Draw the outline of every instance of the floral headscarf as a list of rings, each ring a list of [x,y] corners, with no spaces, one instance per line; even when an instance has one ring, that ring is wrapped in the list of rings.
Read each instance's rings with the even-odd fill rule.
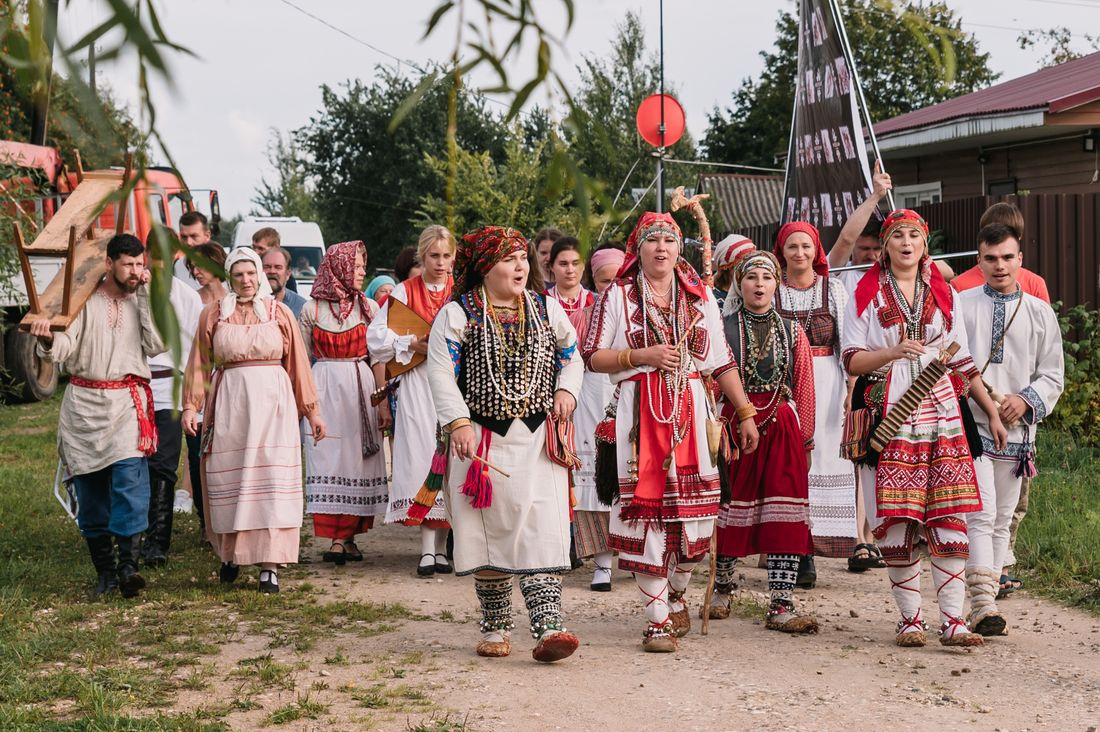
[[[366,259],[366,250],[364,242],[356,240],[336,244],[328,247],[311,290],[311,298],[339,304],[337,316],[340,322],[344,321],[358,303],[365,323],[370,320],[370,312],[367,302],[367,296],[355,286],[354,280],[356,255],[361,251]]]
[[[668,234],[673,236],[682,247],[683,238],[681,230],[670,213],[645,212],[639,219],[629,237],[626,246],[626,258],[618,274],[618,278],[625,277],[640,269],[639,251],[642,243],[655,234]],[[680,284],[685,291],[697,298],[703,298],[705,289],[698,274],[681,255],[675,265],[675,272]]]
[[[258,280],[256,294],[249,300],[241,299],[232,287],[234,279],[230,276],[228,292],[222,299],[220,305],[220,314],[222,319],[228,318],[234,311],[238,302],[252,302],[256,314],[261,322],[266,322],[268,318],[267,304],[263,301],[273,296],[269,281],[264,274],[262,260],[258,253],[250,247],[242,246],[232,250],[227,257],[224,265],[224,269],[227,275],[231,275],[232,267],[241,262],[250,262],[255,266]]]
[[[483,277],[497,264],[515,252],[528,250],[528,242],[522,233],[515,229],[497,226],[486,226],[464,235],[458,243],[455,260],[453,293],[455,297],[470,290],[471,277],[475,272]]]
[[[776,239],[774,254],[777,260],[784,271],[788,268],[783,252],[783,248],[788,238],[793,234],[799,232],[808,234],[815,245],[816,249],[812,266],[813,270],[821,277],[827,277],[829,272],[827,257],[821,241],[818,229],[811,223],[800,221],[786,223],[779,229]]]

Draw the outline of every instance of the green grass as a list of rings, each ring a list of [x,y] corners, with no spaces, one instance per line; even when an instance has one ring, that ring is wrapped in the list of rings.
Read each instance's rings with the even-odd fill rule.
[[[295,689],[295,672],[310,665],[264,654],[241,662],[236,668],[219,668],[215,661],[224,646],[247,638],[267,640],[267,647],[291,654],[305,653],[320,639],[340,638],[348,648],[357,638],[394,630],[401,622],[421,618],[402,606],[327,600],[322,591],[303,579],[307,569],[288,568],[282,593],[266,597],[254,591],[255,574],[245,571],[234,587],[217,583],[217,559],[199,540],[196,519],[177,515],[169,567],[142,571],[150,586],[137,601],[95,598],[91,591],[96,576],[77,528],[51,496],[57,461],[55,436],[60,395],[41,404],[0,407],[0,730],[226,730],[224,717],[259,707],[251,698],[259,688]],[[323,704],[303,693],[291,706],[270,712],[266,721],[274,725],[323,713]],[[204,706],[190,713],[171,712],[179,693],[199,691],[210,696]],[[347,661],[341,649],[331,661]]]
[[[1039,429],[1039,474],[1031,484],[1028,515],[1021,525],[1016,545],[1017,567],[1029,591],[1035,591],[1065,603],[1078,606],[1100,615],[1100,449],[1079,446],[1071,434],[1045,432]]]

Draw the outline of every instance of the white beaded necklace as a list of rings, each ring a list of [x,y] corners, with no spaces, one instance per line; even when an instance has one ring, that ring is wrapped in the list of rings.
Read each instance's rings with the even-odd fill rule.
[[[673,425],[676,430],[674,445],[679,443],[684,436],[679,432],[682,412],[682,396],[687,387],[688,359],[687,338],[682,338],[676,312],[679,302],[675,276],[668,292],[670,311],[670,324],[672,343],[668,344],[677,346],[680,358],[680,363],[675,372],[658,371],[663,386],[658,396],[658,405],[654,407],[652,390],[649,392],[648,405],[649,412],[655,421],[660,424]],[[659,309],[653,301],[651,285],[643,272],[638,279],[642,291],[641,304],[643,311],[643,347],[649,347],[648,326],[648,315],[657,323],[662,316]],[[655,332],[654,336],[656,343],[660,343],[659,335]]]
[[[537,312],[530,292],[525,289],[520,307],[526,307],[530,316],[528,320],[532,331],[531,336],[536,345],[534,359],[525,359],[521,384],[526,383],[526,389],[522,392],[512,388],[504,379],[503,373],[499,381],[494,371],[494,362],[489,341],[493,340],[497,348],[502,352],[505,345],[497,329],[489,326],[488,295],[483,285],[480,291],[483,302],[482,328],[486,331],[483,340],[483,349],[490,381],[497,394],[503,399],[509,402],[519,402],[529,399],[534,390],[537,381],[535,377],[548,360],[549,350],[538,347],[543,331],[546,327],[537,316]]]

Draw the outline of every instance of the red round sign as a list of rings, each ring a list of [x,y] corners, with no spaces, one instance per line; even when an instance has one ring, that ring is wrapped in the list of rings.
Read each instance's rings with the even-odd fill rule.
[[[664,146],[670,146],[680,139],[685,129],[685,113],[679,102],[670,95],[655,94],[646,98],[639,106],[636,117],[636,124],[638,131],[645,141],[656,147],[660,147],[662,143],[660,132],[660,127],[662,115],[662,103],[665,129],[663,142]]]

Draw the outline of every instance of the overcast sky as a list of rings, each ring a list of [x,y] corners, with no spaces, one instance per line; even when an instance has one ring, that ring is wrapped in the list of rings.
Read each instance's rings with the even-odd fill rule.
[[[336,28],[329,27],[282,0],[161,0],[161,18],[170,39],[191,49],[198,58],[174,57],[175,92],[157,88],[158,126],[192,188],[218,188],[224,215],[249,212],[255,186],[263,175],[272,176],[264,154],[273,128],[285,132],[305,125],[320,106],[320,84],[338,85],[350,78],[372,79],[376,64],[396,64],[391,55],[419,64],[449,58],[454,26],[437,31],[429,41],[420,40],[436,0],[368,0],[289,0]],[[665,78],[676,87],[687,114],[689,130],[698,138],[706,127],[706,115],[716,104],[724,106],[741,79],[761,71],[760,51],[773,47],[778,12],[796,7],[791,0],[668,0],[665,4]],[[1056,26],[1089,29],[1100,27],[1100,0],[947,0],[991,57],[991,65],[1006,80],[1037,70],[1042,51],[1021,51],[1015,41],[1020,30]],[[651,50],[658,45],[658,0],[577,0],[577,19],[566,41],[567,55],[554,62],[576,80],[574,68],[585,55],[606,55],[618,21],[630,9],[641,14]],[[62,39],[72,40],[107,18],[106,0],[70,0],[62,5],[59,23]],[[99,79],[110,85],[122,101],[135,102],[137,71],[131,58],[100,67]],[[541,0],[538,7],[557,12],[559,1]],[[560,15],[548,15],[549,26],[563,29]],[[545,104],[546,97],[531,100]]]

